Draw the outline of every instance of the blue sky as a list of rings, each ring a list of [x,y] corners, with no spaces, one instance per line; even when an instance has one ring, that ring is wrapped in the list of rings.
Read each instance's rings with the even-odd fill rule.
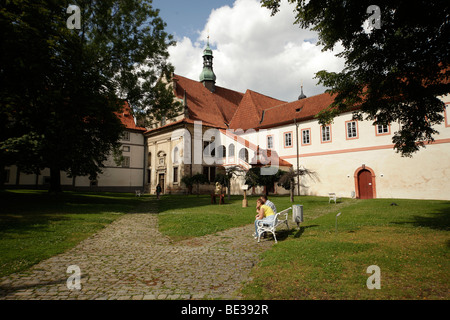
[[[198,32],[202,30],[212,10],[227,5],[232,6],[235,0],[153,0],[153,7],[160,9],[160,16],[167,24],[167,31],[178,38],[187,37],[194,41],[198,36]]]
[[[283,0],[279,12],[274,16],[270,16],[270,10],[261,7],[260,0],[153,0],[153,7],[160,9],[160,16],[167,24],[166,31],[174,36],[177,45],[169,48],[169,61],[175,68],[175,73],[198,81],[202,66],[202,52],[209,34],[214,57],[214,71],[217,77],[216,85],[244,93],[248,89],[285,101],[292,101],[298,99],[301,84],[303,84],[305,95],[310,96],[322,93],[327,89],[317,84],[314,74],[321,70],[340,72],[343,67],[343,61],[335,56],[336,52],[322,52],[320,47],[316,45],[317,34],[309,30],[304,30],[293,24],[295,20],[294,7],[285,0]]]

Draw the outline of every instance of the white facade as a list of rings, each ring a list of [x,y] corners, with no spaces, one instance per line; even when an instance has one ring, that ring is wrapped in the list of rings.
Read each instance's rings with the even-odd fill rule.
[[[369,121],[352,121],[352,113],[342,114],[335,118],[332,124],[324,132],[316,119],[297,123],[298,129],[294,123],[268,129],[266,133],[259,133],[259,140],[265,135],[267,140],[262,145],[267,145],[268,136],[281,159],[291,163],[297,169],[297,159],[300,166],[316,172],[318,179],[314,181],[305,177],[302,181],[301,194],[325,196],[333,192],[342,197],[361,197],[361,182],[358,175],[364,170],[370,172],[370,177],[368,181],[372,194],[369,198],[396,198],[437,199],[450,200],[450,137],[450,95],[441,98],[447,104],[444,112],[445,122],[435,128],[440,133],[435,138],[435,142],[421,149],[410,158],[402,156],[393,149],[392,136],[399,129],[399,125],[395,123],[385,127],[378,128]],[[246,133],[242,136],[249,141],[258,141],[258,133]]]
[[[107,191],[132,192],[143,189],[144,181],[144,170],[145,152],[144,137],[142,132],[132,131],[126,131],[124,138],[121,140],[124,162],[120,164],[116,164],[111,154],[105,163],[105,167],[102,174],[99,175],[95,181],[90,180],[88,176],[69,178],[65,172],[61,172],[61,184],[64,189],[86,190],[97,191]],[[42,170],[39,175],[18,172],[16,166],[10,166],[5,168],[6,172],[6,178],[5,187],[45,188],[49,185],[50,177],[50,170],[46,169]]]

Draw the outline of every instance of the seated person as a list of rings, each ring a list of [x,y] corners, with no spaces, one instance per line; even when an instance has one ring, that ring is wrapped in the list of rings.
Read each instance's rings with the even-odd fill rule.
[[[263,204],[268,206],[274,211],[275,215],[277,212],[276,205],[275,207],[274,203],[269,200],[268,199],[266,195],[262,195],[260,198],[263,202]]]
[[[269,206],[265,205],[261,199],[259,199],[258,198],[256,207],[257,215],[254,217],[256,218],[255,223],[255,232],[254,237],[257,238],[258,236],[258,222],[260,221],[264,221],[261,223],[266,224],[272,224],[274,220],[275,216],[274,212]]]

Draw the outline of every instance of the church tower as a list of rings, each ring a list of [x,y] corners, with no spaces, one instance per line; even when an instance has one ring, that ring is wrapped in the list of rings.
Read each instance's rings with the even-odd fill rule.
[[[209,91],[214,92],[215,90],[215,83],[216,77],[213,71],[213,56],[212,51],[209,44],[209,37],[208,35],[207,47],[204,49],[203,54],[203,69],[200,75],[200,80],[203,84]]]
[[[301,100],[307,98],[305,94],[303,92],[303,85],[301,85],[301,93],[299,97],[298,96],[298,100]]]

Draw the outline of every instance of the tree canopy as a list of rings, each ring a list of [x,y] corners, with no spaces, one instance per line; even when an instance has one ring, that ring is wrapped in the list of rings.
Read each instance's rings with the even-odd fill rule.
[[[0,171],[7,165],[17,164],[20,171],[31,173],[37,173],[44,168],[51,168],[51,188],[57,192],[60,188],[60,170],[65,171],[71,176],[89,175],[93,179],[101,172],[104,163],[111,151],[118,148],[124,128],[115,113],[122,111],[124,100],[128,101],[135,113],[160,118],[175,111],[177,107],[173,102],[173,93],[158,80],[164,77],[169,80],[173,69],[167,62],[168,47],[174,44],[171,37],[164,30],[165,24],[158,15],[159,11],[151,7],[151,1],[125,0],[82,0],[74,1],[38,0],[19,0],[15,1],[1,1],[0,20],[0,122]],[[69,4],[78,6],[80,10],[80,28],[69,29],[67,21],[70,17],[68,10]]]
[[[354,118],[370,120],[377,124],[384,125],[395,122],[400,123],[400,130],[393,135],[394,148],[404,156],[411,156],[428,142],[434,141],[434,136],[438,133],[433,126],[443,121],[444,104],[438,97],[450,93],[449,77],[450,73],[450,2],[443,0],[430,1],[420,0],[381,0],[376,2],[376,11],[373,1],[363,0],[287,0],[295,5],[296,23],[302,28],[307,28],[318,32],[318,44],[323,46],[323,50],[331,50],[339,45],[345,49],[337,55],[345,59],[345,68],[340,72],[317,71],[316,77],[320,83],[330,88],[329,92],[335,95],[334,103],[326,110],[319,115],[321,124],[329,124],[337,114],[347,111],[354,111]],[[262,0],[261,3],[275,14],[280,10],[280,0]]]
[[[246,172],[244,177],[245,179],[245,184],[250,187],[259,186],[265,187],[265,194],[268,196],[269,190],[273,188],[275,183],[279,181],[280,177],[285,173],[280,168],[275,174],[269,175],[261,175],[261,167],[252,167]]]

